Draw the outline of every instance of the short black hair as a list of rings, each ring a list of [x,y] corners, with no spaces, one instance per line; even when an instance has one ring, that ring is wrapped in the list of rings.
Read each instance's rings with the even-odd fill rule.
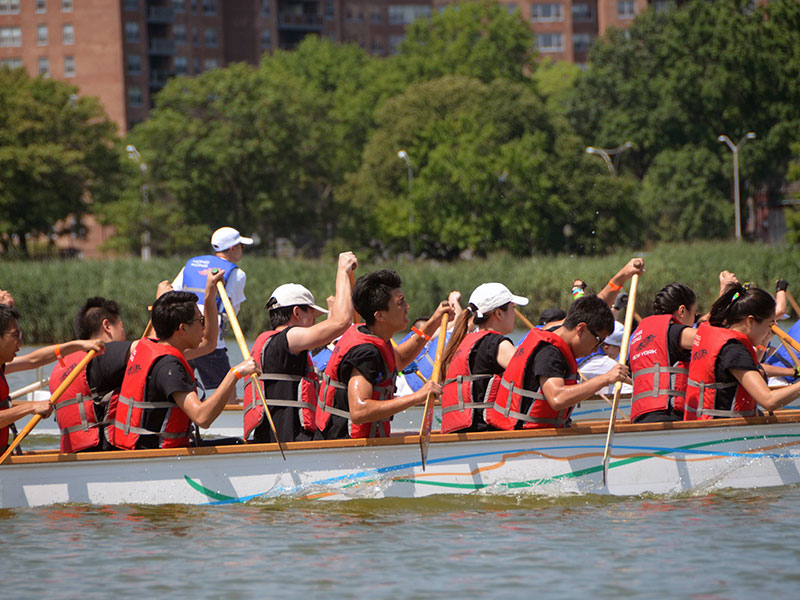
[[[402,286],[401,278],[395,270],[382,269],[360,277],[356,282],[352,291],[352,295],[354,307],[369,327],[375,320],[374,313],[379,310],[388,310],[392,291]]]
[[[289,322],[292,316],[294,307],[299,306],[303,311],[312,310],[309,305],[295,305],[276,308],[269,308],[269,302],[267,306],[269,314],[270,324],[271,329],[274,330],[283,325]]]
[[[566,316],[563,326],[568,330],[573,330],[579,323],[583,322],[593,331],[598,334],[602,332],[612,333],[614,329],[614,316],[609,306],[601,299],[595,295],[587,295],[575,301],[570,308]]]
[[[174,334],[182,323],[187,323],[193,319],[195,314],[195,307],[198,301],[197,295],[191,292],[175,291],[170,291],[159,297],[153,304],[151,315],[152,324],[159,339],[168,339]]]
[[[20,315],[18,311],[12,306],[5,304],[0,304],[0,335],[7,333],[11,323],[11,321],[15,320],[19,321]]]
[[[87,340],[101,333],[103,320],[107,319],[111,322],[115,323],[120,320],[120,307],[116,302],[100,297],[92,297],[87,299],[83,306],[77,312],[74,322],[74,328],[77,339]]]

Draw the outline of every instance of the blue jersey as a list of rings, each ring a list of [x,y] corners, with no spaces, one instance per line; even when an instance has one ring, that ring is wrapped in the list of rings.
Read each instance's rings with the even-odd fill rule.
[[[217,268],[225,271],[224,278],[224,284],[226,285],[234,269],[238,268],[236,264],[214,255],[203,255],[194,257],[188,260],[184,267],[183,276],[182,290],[195,293],[198,297],[198,305],[203,306],[205,297],[205,291],[207,276],[213,268]],[[224,312],[224,307],[222,307],[221,300],[217,297],[217,307],[219,312]]]
[[[792,360],[785,348],[781,345],[780,349],[765,361],[767,364],[792,368],[794,367]],[[791,328],[788,333],[793,339],[800,339],[800,320],[798,320]],[[794,378],[786,378],[790,380],[794,380]]]
[[[432,375],[437,345],[437,337],[426,344],[426,345],[414,360],[420,373],[428,380]],[[416,373],[407,373],[404,371],[405,377],[408,384],[415,391],[417,391],[425,384]],[[410,338],[414,334],[410,332],[401,340],[400,345]],[[449,342],[452,332],[447,330],[445,341]]]

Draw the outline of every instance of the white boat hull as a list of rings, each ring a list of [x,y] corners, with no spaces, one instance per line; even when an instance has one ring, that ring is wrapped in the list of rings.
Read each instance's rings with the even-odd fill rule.
[[[274,445],[258,445],[66,455],[43,452],[11,459],[0,467],[0,508],[40,506],[68,502],[99,504],[214,504],[265,500],[281,497],[342,500],[354,498],[419,497],[435,494],[532,494],[551,495],[592,494],[634,495],[645,494],[706,493],[715,489],[766,487],[800,483],[800,415],[794,412],[775,417],[667,425],[621,425],[615,436],[607,486],[602,483],[602,459],[606,429],[601,423],[564,430],[433,435],[426,472],[422,470],[417,436],[404,436],[381,440],[348,440],[288,444],[285,462]]]

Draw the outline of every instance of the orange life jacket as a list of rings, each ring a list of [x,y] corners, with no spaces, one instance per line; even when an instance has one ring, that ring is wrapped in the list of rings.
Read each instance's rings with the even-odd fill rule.
[[[71,453],[95,447],[100,443],[100,429],[108,421],[98,422],[95,410],[95,395],[88,384],[85,368],[66,390],[55,404],[56,420],[61,431],[60,449],[61,453]],[[63,358],[63,364],[56,364],[50,376],[49,387],[52,395],[85,356],[87,352],[75,352]]]

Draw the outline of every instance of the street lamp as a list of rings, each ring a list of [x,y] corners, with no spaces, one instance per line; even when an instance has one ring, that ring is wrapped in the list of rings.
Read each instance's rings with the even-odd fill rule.
[[[616,176],[617,172],[619,155],[632,147],[632,142],[626,141],[624,144],[618,147],[611,149],[600,148],[591,146],[586,147],[586,152],[589,154],[599,155],[605,162],[612,176]],[[614,157],[612,162],[612,156]]]
[[[399,150],[397,156],[405,162],[408,168],[409,209],[410,207],[409,222],[410,226],[409,233],[409,245],[412,258],[414,255],[414,240],[413,236],[414,222],[414,214],[412,194],[413,182],[413,168],[409,158],[408,153],[404,150]]]
[[[741,225],[740,202],[740,191],[739,178],[738,157],[739,151],[747,140],[757,138],[756,133],[751,131],[746,134],[735,146],[727,135],[719,135],[717,139],[719,142],[723,142],[727,144],[733,154],[734,199],[735,221],[735,237],[737,241],[741,241]]]
[[[144,217],[145,231],[142,232],[141,239],[141,259],[144,261],[149,261],[151,257],[150,236],[149,228],[147,226],[149,223],[149,219],[146,213],[148,205],[148,191],[146,181],[147,165],[142,161],[139,153],[135,146],[131,145],[127,145],[126,150],[129,158],[139,166],[142,174],[143,180],[141,187],[142,201],[145,213]]]

